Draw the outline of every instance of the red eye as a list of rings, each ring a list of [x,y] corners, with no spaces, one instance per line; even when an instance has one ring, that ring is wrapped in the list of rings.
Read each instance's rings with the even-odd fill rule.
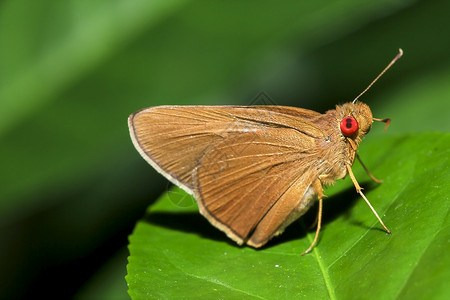
[[[346,136],[350,136],[354,134],[358,129],[358,124],[356,120],[352,117],[345,117],[340,123],[340,128],[342,133]]]

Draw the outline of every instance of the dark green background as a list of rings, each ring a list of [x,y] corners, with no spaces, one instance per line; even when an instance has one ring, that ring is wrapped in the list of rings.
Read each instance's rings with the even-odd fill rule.
[[[129,114],[144,107],[166,104],[249,104],[262,89],[278,104],[298,106],[323,112],[337,104],[352,100],[395,55],[400,46],[406,54],[361,100],[369,104],[376,117],[392,117],[392,123],[386,134],[415,133],[425,131],[449,131],[450,71],[449,1],[286,1],[279,3],[273,1],[101,0],[68,1],[52,0],[3,0],[0,6],[0,297],[38,296],[128,298],[124,277],[126,273],[127,237],[145,210],[169,185],[141,159],[130,142],[126,120]],[[373,130],[373,135],[381,134],[382,130]]]

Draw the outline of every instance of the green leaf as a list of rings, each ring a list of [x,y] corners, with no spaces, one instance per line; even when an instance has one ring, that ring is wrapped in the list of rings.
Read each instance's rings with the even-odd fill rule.
[[[322,112],[357,95],[391,58],[398,47],[402,47],[406,55],[361,99],[372,107],[375,117],[392,117],[389,133],[407,133],[428,130],[449,131],[448,112],[450,65],[448,58],[450,37],[444,30],[448,21],[449,1],[381,0],[286,1],[281,4],[273,1],[147,0],[2,0],[0,5],[0,237],[2,248],[0,252],[0,294],[16,298],[47,293],[47,270],[61,274],[53,283],[52,291],[70,293],[102,263],[93,254],[107,259],[111,236],[126,235],[146,207],[166,186],[163,178],[142,161],[131,144],[125,120],[129,114],[143,107],[167,104],[248,104],[259,91],[264,90],[279,104],[308,108]],[[348,197],[355,197],[350,183],[344,182],[329,191],[347,188]],[[291,240],[302,238],[294,227],[291,231]],[[80,275],[67,266],[77,264]]]
[[[313,240],[314,232],[305,230],[309,224],[308,215],[289,226],[285,233],[269,242],[268,246],[258,250],[248,247],[239,247],[211,225],[198,212],[192,198],[178,189],[169,191],[150,207],[144,219],[139,222],[130,238],[130,251],[127,280],[132,298],[235,299],[294,299],[298,298],[317,299],[345,299],[366,298],[375,295],[377,299],[405,298],[410,299],[448,299],[450,295],[448,284],[450,277],[450,256],[445,254],[450,244],[449,221],[450,168],[449,158],[450,134],[436,133],[427,133],[418,135],[378,136],[365,140],[360,147],[360,155],[372,172],[385,180],[379,185],[366,181],[367,177],[361,167],[356,164],[353,168],[356,176],[365,188],[366,195],[391,231],[392,236],[385,233],[368,207],[355,192],[350,180],[346,179],[326,190],[328,197],[324,204],[324,224],[318,244],[309,255],[300,256]]]

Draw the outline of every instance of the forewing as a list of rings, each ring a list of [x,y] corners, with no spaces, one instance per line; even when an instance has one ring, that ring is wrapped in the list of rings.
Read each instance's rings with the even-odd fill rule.
[[[317,157],[314,138],[291,128],[267,128],[251,132],[247,132],[228,139],[208,151],[201,160],[195,174],[195,196],[198,201],[201,213],[214,225],[225,232],[231,238],[240,244],[247,242],[253,246],[258,247],[264,244],[282,228],[285,222],[303,205],[306,209],[306,203],[301,203],[313,180],[318,177],[315,173],[314,162]]]
[[[248,107],[236,106],[160,106],[142,110],[130,116],[128,120],[130,132],[134,145],[143,157],[157,170],[173,182],[192,194],[194,186],[193,179],[194,171],[203,157],[207,153],[218,144],[239,135],[273,128],[282,128],[289,129],[308,137],[320,136],[323,134],[313,121],[321,115],[309,110],[278,106],[252,106]]]

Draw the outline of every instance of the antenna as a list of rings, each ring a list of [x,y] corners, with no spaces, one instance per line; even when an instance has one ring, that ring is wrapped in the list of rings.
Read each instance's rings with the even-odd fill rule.
[[[366,89],[357,96],[352,102],[353,103],[355,103],[364,93],[368,91],[375,82],[391,67],[395,62],[401,58],[403,54],[403,50],[400,48],[398,53],[395,57],[385,68],[369,85]]]

